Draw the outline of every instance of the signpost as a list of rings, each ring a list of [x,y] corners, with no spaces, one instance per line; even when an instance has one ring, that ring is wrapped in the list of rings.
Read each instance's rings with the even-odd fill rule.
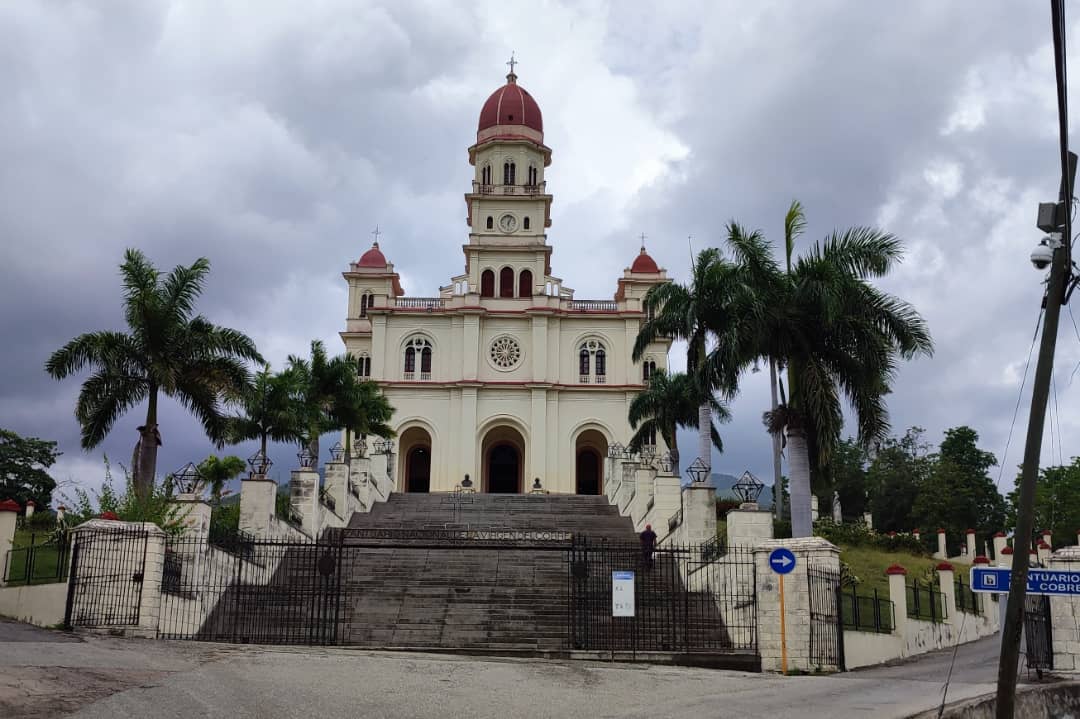
[[[1032,595],[1054,595],[1059,596],[1080,595],[1080,571],[1074,571],[1032,568],[1028,572],[1026,593]],[[975,592],[1008,594],[1010,585],[1011,570],[1007,568],[973,567],[971,571],[971,590]]]
[[[632,656],[636,661],[636,623],[633,618],[635,617],[635,575],[633,571],[612,571],[612,609],[613,623],[620,617],[630,618],[632,639]],[[612,648],[612,658],[614,661],[614,642]]]
[[[778,575],[779,589],[781,644],[781,665],[782,673],[787,674],[786,629],[785,595],[784,588],[784,576],[792,571],[796,564],[796,558],[792,551],[783,547],[772,550],[769,556],[769,566]]]

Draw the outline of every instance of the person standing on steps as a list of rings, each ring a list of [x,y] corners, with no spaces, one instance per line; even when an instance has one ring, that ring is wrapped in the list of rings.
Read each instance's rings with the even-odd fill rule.
[[[642,558],[644,565],[647,569],[651,569],[653,565],[653,556],[657,539],[657,534],[651,529],[651,524],[647,524],[644,530],[639,535],[641,544]]]

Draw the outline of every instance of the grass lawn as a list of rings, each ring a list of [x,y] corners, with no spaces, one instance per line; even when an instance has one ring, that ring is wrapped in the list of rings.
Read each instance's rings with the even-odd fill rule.
[[[853,572],[861,581],[857,588],[859,594],[872,594],[874,589],[878,590],[879,596],[888,598],[888,581],[885,570],[894,563],[899,564],[908,570],[908,584],[914,578],[921,578],[941,561],[931,557],[919,556],[904,552],[891,552],[868,547],[841,546],[840,559],[848,564]],[[957,576],[962,574],[966,585],[971,565],[953,562]]]
[[[35,584],[61,581],[66,573],[66,567],[60,567],[61,562],[66,562],[68,553],[66,548],[62,548],[48,542],[50,536],[50,532],[32,532],[25,530],[20,530],[15,533],[13,548],[3,559],[3,571],[7,580],[14,583],[26,583],[29,562],[30,583]]]

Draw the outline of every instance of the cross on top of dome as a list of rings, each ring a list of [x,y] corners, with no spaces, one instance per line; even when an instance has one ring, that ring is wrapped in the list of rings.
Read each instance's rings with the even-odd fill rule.
[[[514,67],[520,61],[516,61],[514,56],[514,52],[512,50],[511,59],[505,64],[510,67],[510,71],[507,77],[508,82],[512,83],[516,82],[517,77],[514,71]]]

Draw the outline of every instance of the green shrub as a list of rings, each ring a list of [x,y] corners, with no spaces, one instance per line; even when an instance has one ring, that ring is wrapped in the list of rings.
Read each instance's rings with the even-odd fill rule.
[[[741,503],[737,500],[722,498],[716,498],[715,502],[716,506],[716,513],[717,519],[724,519],[728,512],[739,507]]]
[[[155,524],[169,534],[179,534],[183,528],[181,518],[176,516],[172,503],[174,496],[172,484],[168,481],[153,484],[148,495],[142,498],[135,490],[132,478],[125,468],[124,488],[119,492],[114,488],[110,462],[105,457],[105,478],[100,490],[93,493],[93,497],[83,488],[74,489],[74,498],[64,497],[71,508],[65,517],[64,525],[72,527],[110,512],[119,520],[131,522],[147,522]]]
[[[22,527],[28,531],[37,532],[45,532],[53,530],[57,523],[56,515],[49,511],[40,511],[34,513],[31,517],[22,519]]]
[[[210,528],[210,537],[223,536],[227,536],[235,533],[239,528],[239,521],[240,507],[238,503],[232,503],[230,504],[214,506],[211,511]]]
[[[873,547],[887,551],[903,551],[917,555],[926,555],[927,551],[921,542],[912,535],[900,534],[893,536],[879,534],[861,522],[838,524],[829,519],[821,519],[814,523],[814,534],[823,538],[837,545]]]

